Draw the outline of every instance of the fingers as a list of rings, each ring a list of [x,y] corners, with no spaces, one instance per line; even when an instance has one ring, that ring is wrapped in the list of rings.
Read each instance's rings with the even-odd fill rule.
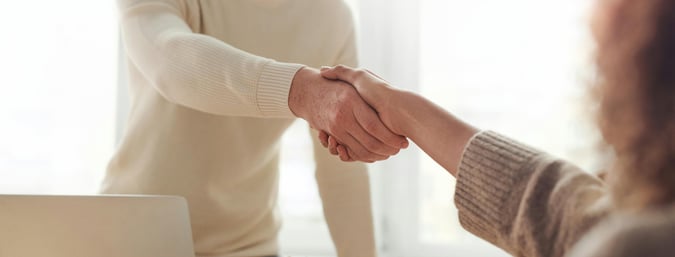
[[[325,131],[321,130],[320,132],[319,130],[319,134],[318,136],[319,140],[324,147],[328,147],[328,141],[329,137],[327,133]]]
[[[338,155],[338,156],[342,161],[349,162],[353,162],[354,160],[349,154],[347,148],[342,145],[338,145],[337,149]]]
[[[408,148],[408,140],[406,137],[398,135],[387,128],[379,117],[372,108],[365,106],[357,110],[354,114],[356,120],[366,132],[376,138],[381,142],[385,144],[390,148],[396,149],[396,152],[392,153],[389,153],[389,155],[393,155],[397,153],[402,148]]]
[[[330,153],[334,155],[338,155],[338,153],[337,149],[338,143],[334,137],[329,137],[328,142],[328,148]]]
[[[323,146],[327,148],[332,155],[336,155],[343,161],[347,162],[351,162],[356,161],[349,155],[348,151],[345,146],[341,145],[336,141],[334,137],[330,136],[325,132],[321,130],[319,136]]]
[[[327,147],[329,151],[332,155],[336,155],[343,161],[349,162],[354,161],[349,155],[347,150],[345,146],[339,144],[335,139],[335,138],[324,133],[327,137],[327,142],[325,147]]]
[[[342,131],[335,135],[328,135],[328,149],[332,155],[337,155],[341,154],[337,151],[339,145],[343,145],[343,147],[347,149],[348,155],[349,158],[343,158],[346,160],[357,160],[365,162],[371,162],[388,159],[388,156],[386,156],[371,152],[367,149],[347,131]]]
[[[354,69],[350,67],[342,65],[339,65],[332,68],[325,68],[325,67],[321,69],[321,74],[324,78],[336,80],[341,80],[353,85],[357,80],[359,75],[360,75],[365,71]]]
[[[358,140],[350,133],[348,137],[347,135],[341,142],[344,146],[345,145],[350,152],[350,156],[356,160],[367,162],[371,162],[388,159],[389,156],[376,153],[370,151]]]
[[[354,153],[347,149],[347,147],[343,145],[338,143],[334,137],[327,135],[324,131],[324,133],[327,137],[327,146],[326,146],[331,154],[334,155],[338,156],[342,161],[348,162],[352,162],[356,160],[356,158],[351,156],[356,156]],[[373,162],[371,161],[365,161],[368,162]]]
[[[376,117],[362,118],[356,116],[357,122],[359,127],[354,129],[350,130],[350,134],[357,140],[370,152],[382,155],[389,156],[397,154],[402,147],[400,139],[395,135],[391,134],[383,125],[379,124],[380,122],[376,115],[372,114]],[[393,145],[389,145],[378,138],[389,139],[387,138],[394,137],[388,141]],[[365,121],[357,121],[360,119]],[[368,127],[369,131],[364,127]]]

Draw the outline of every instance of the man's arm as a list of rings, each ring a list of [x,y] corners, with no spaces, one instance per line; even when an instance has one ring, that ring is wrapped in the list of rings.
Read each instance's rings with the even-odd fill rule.
[[[122,38],[131,62],[141,73],[150,85],[168,101],[204,112],[221,115],[268,117],[295,117],[288,106],[288,93],[295,74],[304,65],[279,62],[245,52],[215,38],[193,32],[186,22],[189,10],[186,2],[179,0],[118,0]]]
[[[283,63],[245,52],[217,39],[193,32],[186,22],[188,9],[186,2],[178,0],[118,0],[121,16],[121,25],[123,37],[131,62],[143,75],[148,82],[168,101],[204,112],[220,115],[266,117],[292,117],[297,116],[306,120],[316,128],[329,132],[354,151],[356,159],[369,162],[385,159],[398,151],[407,140],[390,132],[379,120],[376,115],[351,87],[342,82],[323,80],[318,71],[299,64]]]

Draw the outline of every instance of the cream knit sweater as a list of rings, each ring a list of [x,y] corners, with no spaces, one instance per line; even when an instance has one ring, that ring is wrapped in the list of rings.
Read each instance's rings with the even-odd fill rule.
[[[264,256],[278,254],[277,235],[280,224],[277,206],[279,138],[294,119],[287,102],[290,85],[296,71],[304,65],[316,67],[335,64],[357,65],[353,22],[348,7],[340,0],[118,0],[122,32],[128,55],[132,104],[127,128],[118,151],[110,162],[102,189],[103,193],[180,195],[188,199],[197,256]],[[370,205],[368,176],[364,164],[344,163],[331,156],[314,139],[317,180],[327,222],[339,256],[369,257],[375,255],[374,237]]]

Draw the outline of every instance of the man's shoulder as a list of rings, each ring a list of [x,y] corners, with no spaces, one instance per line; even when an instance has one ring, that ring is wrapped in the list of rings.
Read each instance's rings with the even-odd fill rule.
[[[592,256],[597,257],[636,257],[640,256],[661,257],[667,257],[672,256],[675,251],[675,208],[648,211],[638,214],[621,214],[615,215],[604,222],[582,239],[570,256],[573,257],[588,257]]]

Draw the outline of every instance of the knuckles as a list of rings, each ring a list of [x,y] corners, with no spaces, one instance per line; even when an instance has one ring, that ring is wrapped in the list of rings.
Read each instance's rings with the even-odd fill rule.
[[[368,71],[364,69],[358,69],[356,70],[355,71],[355,75],[357,78],[361,78],[365,77],[368,73]]]
[[[349,122],[349,110],[345,108],[338,108],[332,112],[329,116],[329,122],[328,127],[330,131],[334,133],[335,132],[340,129],[344,128],[346,122]]]
[[[337,100],[339,105],[343,105],[352,106],[356,98],[359,97],[356,91],[350,87],[348,87],[345,85],[339,85],[345,87],[337,93]]]
[[[356,103],[355,101],[357,96],[355,93],[347,91],[341,91],[337,96],[336,103],[333,109],[329,115],[331,125],[339,125],[339,127],[344,126],[347,121],[354,118],[352,114]]]

